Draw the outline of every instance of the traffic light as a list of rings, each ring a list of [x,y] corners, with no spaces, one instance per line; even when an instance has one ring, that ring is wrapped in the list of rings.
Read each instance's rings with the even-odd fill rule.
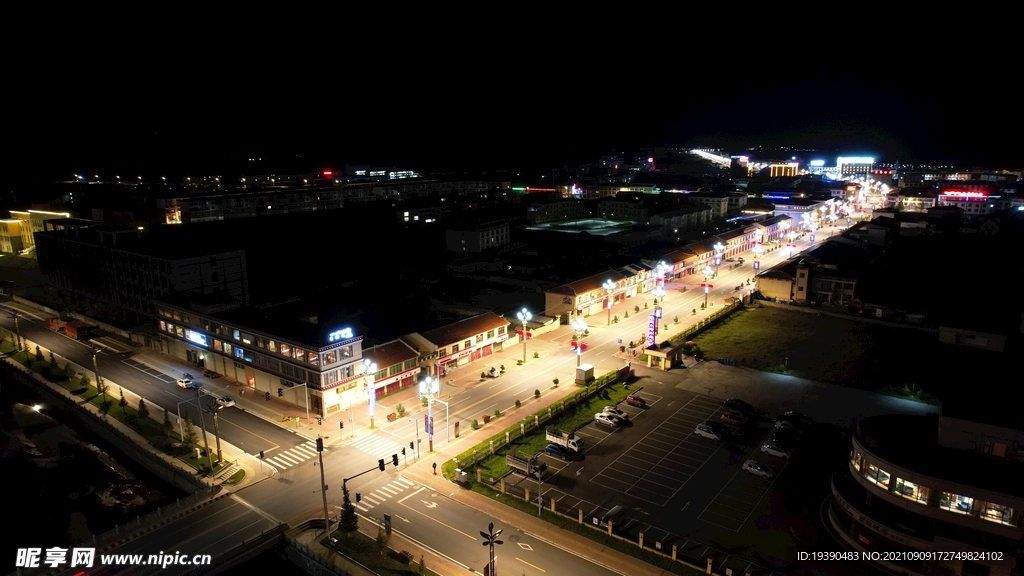
[[[414,445],[413,441],[410,441],[409,443],[409,447],[410,451],[413,451],[414,449]]]
[[[360,503],[361,501],[361,493],[356,493],[356,503]]]
[[[266,392],[265,393],[265,400],[268,401],[271,399],[271,396],[269,391],[268,391]]]
[[[344,428],[344,422],[339,422],[340,426],[340,429],[343,430]]]
[[[379,459],[378,462],[378,464],[380,471],[384,471],[385,469],[385,463],[384,459]]]
[[[264,452],[265,451],[261,450],[259,456],[261,460],[264,459]]]
[[[278,393],[278,397],[283,397],[283,388],[278,388],[277,395]]]
[[[405,447],[402,447],[401,452],[402,456],[404,456],[406,455],[406,451]]]
[[[321,438],[317,438],[316,441],[316,448],[317,452],[322,452],[323,450],[323,439]]]
[[[397,454],[393,454],[392,457],[392,461],[393,465],[398,466],[399,463]]]
[[[317,417],[316,420],[318,425],[322,425],[322,419],[321,417]]]

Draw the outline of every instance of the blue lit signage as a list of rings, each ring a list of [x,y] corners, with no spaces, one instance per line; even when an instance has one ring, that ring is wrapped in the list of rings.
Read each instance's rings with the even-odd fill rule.
[[[768,199],[785,200],[789,200],[790,196],[788,195],[774,194],[770,194],[763,196]]]
[[[185,334],[187,340],[194,343],[205,347],[209,347],[207,336],[203,334],[191,330],[187,330]]]
[[[333,342],[345,340],[350,339],[354,337],[352,328],[347,328],[333,332],[328,335],[329,342]]]

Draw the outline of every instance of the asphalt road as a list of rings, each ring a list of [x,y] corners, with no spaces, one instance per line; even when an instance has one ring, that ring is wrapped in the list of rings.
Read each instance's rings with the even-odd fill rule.
[[[130,353],[115,353],[102,349],[97,355],[98,372],[104,379],[125,387],[158,406],[167,408],[176,427],[179,408],[182,420],[188,415],[197,426],[201,424],[200,418],[204,418],[207,431],[212,437],[214,426],[211,412],[216,397],[202,390],[197,401],[196,391],[181,389],[175,383],[179,375],[150,370],[144,372],[130,357]],[[285,451],[307,443],[305,439],[245,411],[233,407],[222,409],[218,415],[218,424],[222,439],[254,455],[263,450],[269,455],[276,451]],[[92,360],[90,343],[74,340],[49,329],[44,322],[23,314],[19,321],[20,330],[23,337],[45,347],[87,369],[91,375]],[[7,313],[0,314],[0,324],[13,331],[14,322]],[[110,390],[116,398],[117,390]]]

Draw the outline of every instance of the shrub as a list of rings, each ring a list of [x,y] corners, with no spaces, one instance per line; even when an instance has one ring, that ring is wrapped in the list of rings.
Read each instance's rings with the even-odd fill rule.
[[[517,360],[517,365],[521,366],[523,365],[523,361],[521,360]]]
[[[559,385],[559,380],[557,377],[555,379],[554,377],[552,381],[555,388],[556,387]]]
[[[644,309],[648,309],[648,304],[645,300],[644,305]]]
[[[481,372],[480,377],[481,381],[482,380],[486,379],[487,376],[485,372]]]
[[[406,410],[402,403],[398,403],[397,405],[396,403],[395,409],[399,417],[403,417]]]
[[[536,389],[534,395],[535,398],[539,399],[541,395],[541,393],[539,389]]]
[[[624,318],[628,318],[629,316],[628,312],[627,310],[624,314]]]
[[[504,365],[502,365],[504,364],[500,365],[500,372],[503,373],[507,370],[506,369]]]
[[[496,409],[495,410],[492,417],[497,418],[501,416],[501,414],[500,410]]]
[[[674,323],[677,324],[679,323],[679,319],[678,316],[675,316],[674,319]]]
[[[521,401],[517,399],[515,402],[515,406],[517,409],[521,407]]]
[[[539,353],[540,352],[536,351],[533,354],[533,358],[538,359],[539,357]]]
[[[428,406],[428,398],[425,396],[421,396],[421,406],[425,408]]]
[[[619,322],[619,319],[617,315],[613,317],[613,323],[615,323]]]
[[[634,311],[635,313],[639,313],[640,309],[639,306],[634,306]]]
[[[478,430],[479,427],[479,423],[477,419],[473,419],[471,423],[471,428],[474,430]]]

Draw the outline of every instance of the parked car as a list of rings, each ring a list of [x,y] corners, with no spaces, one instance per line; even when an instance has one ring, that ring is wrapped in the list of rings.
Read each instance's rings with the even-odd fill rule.
[[[575,453],[568,449],[560,445],[551,443],[545,447],[545,452],[550,455],[566,461],[571,461],[575,459]]]
[[[185,389],[193,389],[201,387],[201,385],[193,380],[184,378],[177,380],[177,387]]]
[[[745,258],[743,257],[739,257],[735,260],[740,263],[744,263],[745,262]]]
[[[740,399],[736,398],[730,398],[723,403],[723,407],[729,408],[735,410],[745,412],[753,412],[754,410],[752,406],[746,402]]]
[[[789,459],[792,455],[792,451],[786,446],[774,441],[768,441],[761,445],[761,452],[768,454],[774,457]]]
[[[728,258],[727,257],[726,262],[732,263],[737,261],[736,258]]]
[[[632,406],[642,408],[646,408],[646,401],[642,398],[635,394],[630,394],[632,395],[627,396],[625,400],[626,403]]]
[[[698,424],[694,430],[694,434],[701,437],[717,441],[721,441],[724,440],[724,435],[709,426],[705,424]]]
[[[720,414],[720,419],[724,422],[728,424],[734,425],[738,425],[742,423],[745,418],[742,413],[734,410],[726,410]]]
[[[764,478],[772,478],[774,475],[770,469],[765,465],[753,460],[748,460],[743,464],[742,469],[750,474]]]
[[[624,424],[624,421],[616,416],[604,413],[598,413],[594,415],[595,422],[599,424],[611,427],[618,427]]]
[[[629,419],[629,415],[621,410],[614,406],[605,406],[603,409],[603,413],[617,416],[622,419],[628,421]]]
[[[217,398],[216,403],[219,407],[225,408],[235,406],[235,401],[230,397],[225,396]]]
[[[800,422],[806,426],[810,426],[814,424],[814,420],[807,416],[799,412],[793,411],[787,411],[777,417],[777,420],[788,420]]]
[[[777,430],[791,430],[798,433],[802,433],[806,432],[808,427],[800,421],[782,419],[784,420],[776,420],[774,427]]]
[[[490,367],[487,373],[487,375],[491,378],[496,378],[500,376],[500,371],[494,367]]]

